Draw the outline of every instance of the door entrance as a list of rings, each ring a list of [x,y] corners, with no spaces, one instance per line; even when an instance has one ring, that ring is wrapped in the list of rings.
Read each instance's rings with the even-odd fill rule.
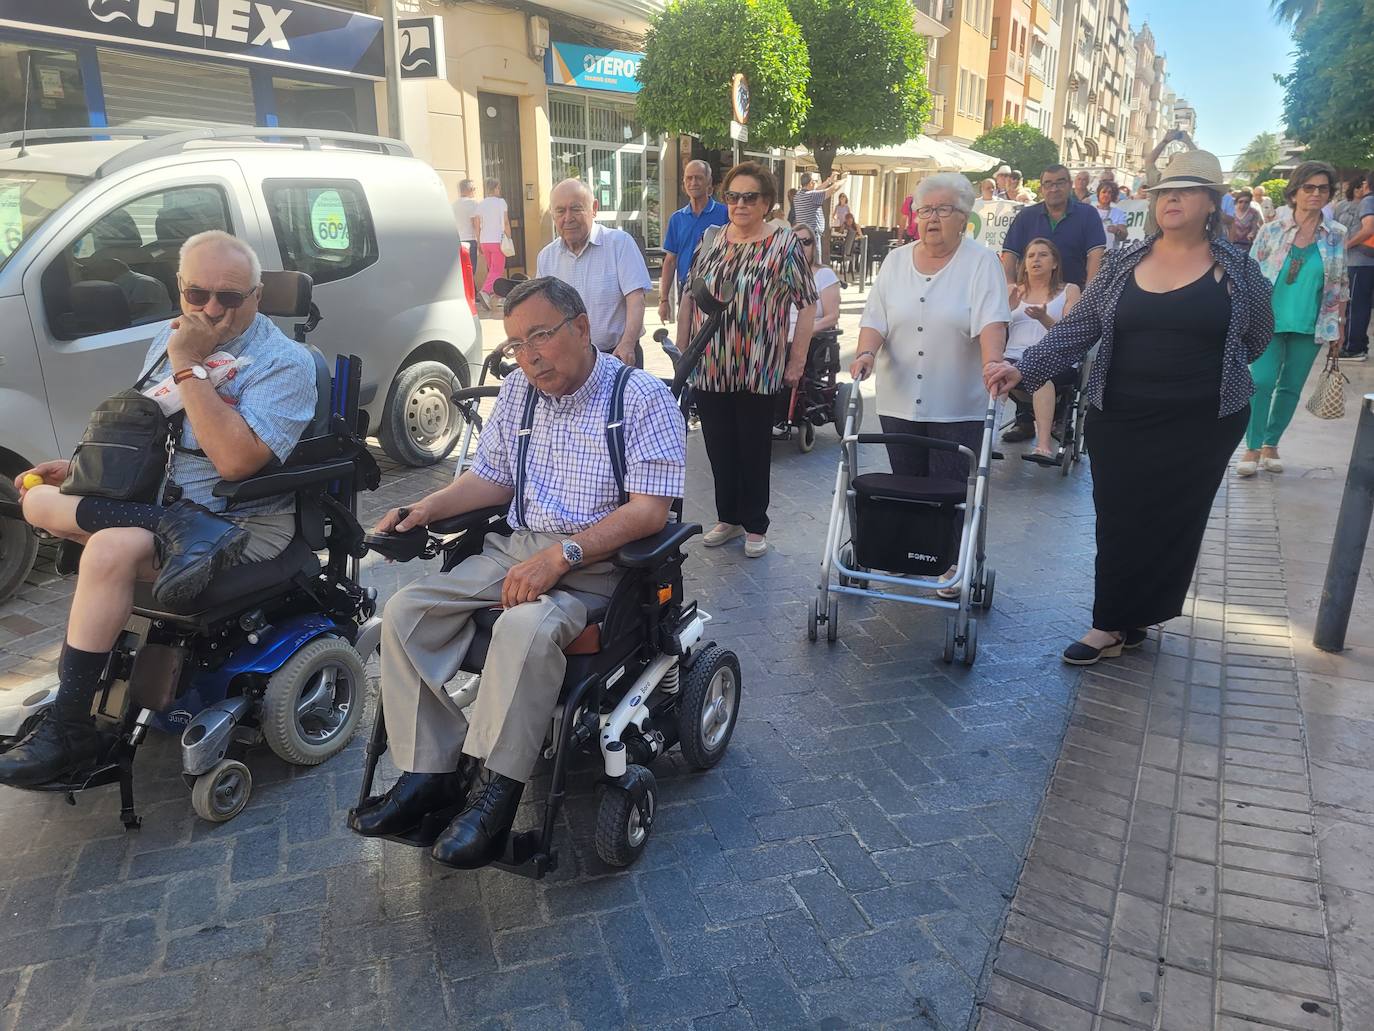
[[[508,264],[529,270],[526,262],[523,226],[524,200],[522,184],[518,98],[485,92],[479,92],[478,97],[481,119],[482,178],[495,177],[501,184],[502,196],[506,199],[516,253]]]

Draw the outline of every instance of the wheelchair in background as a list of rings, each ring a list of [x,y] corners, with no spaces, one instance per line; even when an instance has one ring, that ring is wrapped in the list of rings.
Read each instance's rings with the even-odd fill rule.
[[[554,766],[538,829],[510,832],[498,868],[537,879],[559,868],[553,832],[565,798],[569,767],[576,752],[598,748],[604,773],[598,783],[594,846],[601,860],[612,867],[628,867],[643,852],[656,817],[659,790],[650,766],[675,745],[692,768],[705,771],[722,759],[736,726],[743,685],[736,654],[704,638],[710,616],[684,597],[682,570],[686,542],[702,531],[700,525],[681,522],[681,499],[673,503],[673,519],[659,533],[624,546],[611,561],[625,572],[604,607],[589,610],[587,626],[565,650],[568,665],[542,753]],[[445,573],[481,550],[487,533],[510,534],[505,505],[461,515],[402,533],[368,535],[367,547],[394,562],[441,557]],[[494,627],[503,612],[499,606],[474,613],[475,634],[460,668],[472,677],[451,695],[461,708],[475,700]],[[671,387],[686,415],[686,380],[729,303],[699,288],[693,296],[708,317],[676,369]],[[379,698],[358,799],[359,808],[371,802],[378,761],[387,749],[385,714]],[[430,814],[414,832],[390,840],[428,849],[462,808],[457,806]],[[489,359],[478,386],[454,391],[454,403],[475,410],[476,402],[499,394],[499,386],[485,383],[488,372],[499,378],[510,370],[496,357]]]
[[[180,735],[183,771],[197,815],[213,823],[230,820],[245,808],[252,790],[252,775],[242,758],[244,750],[263,741],[285,762],[316,766],[342,750],[357,731],[370,695],[364,663],[379,641],[380,618],[375,615],[375,591],[362,588],[358,574],[365,536],[356,516],[357,491],[377,489],[381,472],[358,435],[361,362],[352,356],[337,358],[332,374],[322,354],[304,340],[320,319],[309,276],[294,272],[264,272],[260,312],[298,320],[294,338],[314,355],[318,393],[315,415],[285,464],[271,464],[249,480],[218,483],[213,494],[226,499],[230,515],[237,503],[284,496],[296,498],[296,534],[284,551],[270,560],[233,566],[220,573],[184,610],[172,611],[153,600],[150,583],[136,587],[133,616],[112,652],[107,687],[97,698],[97,722],[109,741],[98,760],[56,781],[23,789],[63,793],[72,804],[80,791],[118,782],[125,829],[140,827],[133,791],[133,760],[149,729]],[[21,741],[42,721],[56,689],[29,697],[0,730],[0,751]]]
[[[857,398],[856,425],[861,425],[863,417],[862,396],[857,391],[857,385],[850,382],[836,382],[840,366],[839,330],[832,329],[815,334],[809,343],[807,362],[800,381],[795,387],[781,391],[776,397],[775,422],[775,440],[790,440],[795,434],[800,452],[807,453],[814,449],[817,426],[833,425],[838,438],[843,438],[852,395]]]

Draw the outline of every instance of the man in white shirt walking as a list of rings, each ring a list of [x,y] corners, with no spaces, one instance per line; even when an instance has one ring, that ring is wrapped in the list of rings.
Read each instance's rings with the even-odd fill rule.
[[[540,251],[537,260],[537,277],[553,276],[576,288],[587,308],[593,345],[602,352],[612,353],[627,365],[642,364],[642,356],[637,363],[638,342],[643,330],[646,294],[652,283],[645,259],[635,239],[628,232],[596,223],[597,204],[588,186],[578,179],[566,179],[555,186],[549,202],[557,237]]]
[[[470,179],[462,179],[459,184],[459,198],[454,202],[453,209],[455,219],[463,247],[468,251],[474,276],[478,266],[478,250],[477,243],[480,230],[475,193],[475,183]]]

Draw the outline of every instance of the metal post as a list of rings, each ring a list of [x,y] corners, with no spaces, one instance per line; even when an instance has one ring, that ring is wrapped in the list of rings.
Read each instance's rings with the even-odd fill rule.
[[[378,0],[383,21],[386,82],[388,135],[398,140],[404,140],[401,94],[399,38],[396,19],[395,0]]]
[[[1343,649],[1374,510],[1374,392],[1363,397],[1356,433],[1317,616],[1313,644],[1319,650],[1335,652]]]

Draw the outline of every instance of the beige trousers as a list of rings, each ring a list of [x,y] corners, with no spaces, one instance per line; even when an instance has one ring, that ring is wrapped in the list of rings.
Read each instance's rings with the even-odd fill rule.
[[[443,687],[458,673],[476,629],[469,618],[474,611],[499,605],[503,580],[509,569],[564,538],[559,535],[518,530],[509,537],[488,535],[483,551],[446,573],[433,573],[400,589],[385,606],[381,639],[381,689],[390,750],[397,766],[406,772],[431,773],[454,771],[463,753],[484,760],[487,769],[518,781],[528,780],[542,747],[567,667],[562,650],[585,628],[589,604],[604,603],[622,572],[606,561],[573,571],[545,596],[505,611],[495,624],[470,725]]]

